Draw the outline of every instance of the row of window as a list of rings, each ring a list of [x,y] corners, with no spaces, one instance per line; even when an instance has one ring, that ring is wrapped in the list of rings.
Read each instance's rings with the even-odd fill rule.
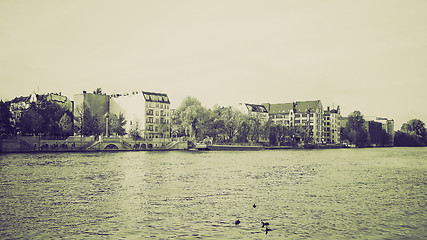
[[[165,104],[150,102],[146,102],[147,109],[148,108],[154,108],[169,109],[169,104]]]
[[[167,111],[162,110],[158,111],[159,110],[154,111],[153,109],[149,109],[146,111],[146,115],[152,116],[156,115],[154,116],[165,116],[169,117],[169,112]]]
[[[288,113],[284,113],[282,114],[271,114],[270,117],[273,118],[286,118],[290,115]],[[299,118],[303,117],[302,118],[310,116],[308,117],[314,117],[314,114],[313,113],[309,114],[304,113],[302,114],[297,113],[296,115],[295,113],[295,118]],[[292,117],[291,118],[292,120]]]
[[[160,124],[158,123],[164,124],[168,124],[170,123],[169,119],[158,118],[148,117],[146,121],[148,123],[153,123]]]

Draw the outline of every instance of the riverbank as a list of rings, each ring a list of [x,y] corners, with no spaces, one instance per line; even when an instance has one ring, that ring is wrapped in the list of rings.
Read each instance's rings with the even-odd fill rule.
[[[73,136],[66,139],[46,139],[36,136],[19,136],[15,137],[12,137],[0,139],[0,153],[29,153],[34,152],[38,153],[51,152],[85,152],[108,151],[155,151],[178,150],[183,150],[188,149],[188,141],[172,141],[172,139],[150,139],[134,140],[130,138],[116,137],[108,137],[110,138],[101,137],[97,138],[93,136],[91,137],[83,137]]]

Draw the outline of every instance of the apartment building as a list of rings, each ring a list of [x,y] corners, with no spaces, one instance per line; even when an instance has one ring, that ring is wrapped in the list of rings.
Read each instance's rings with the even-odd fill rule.
[[[126,122],[125,130],[128,134],[132,128],[140,129],[142,133],[142,137],[149,139],[164,138],[170,138],[171,113],[170,104],[170,100],[167,94],[141,91],[137,91],[127,94],[115,94],[111,95],[110,108],[110,112],[119,115],[120,113],[124,115]]]
[[[99,118],[106,118],[109,114],[109,107],[110,97],[99,89],[91,94],[91,92],[84,91],[80,94],[74,94],[74,109],[75,117],[81,116],[85,110],[86,107],[95,115]]]
[[[323,138],[325,143],[332,144],[336,144],[340,143],[340,136],[341,120],[340,109],[338,105],[337,109],[331,109],[328,106],[326,110],[324,110],[323,119]]]
[[[237,105],[237,109],[238,109],[245,114],[256,117],[257,118],[263,123],[267,122],[269,118],[269,114],[265,106],[263,105],[254,104],[244,103],[240,103]]]
[[[301,129],[310,130],[314,143],[322,143],[323,139],[323,108],[322,104],[320,100],[316,100],[314,101],[298,101],[290,103],[285,103],[273,104],[267,103],[263,104],[266,108],[269,113],[269,116],[272,121],[277,124],[282,124],[288,127],[296,129],[298,134],[298,132]]]
[[[54,93],[38,94],[34,92],[28,96],[23,96],[14,98],[13,100],[9,101],[10,110],[12,119],[12,124],[17,128],[16,124],[21,117],[23,112],[29,108],[33,104],[41,104],[45,102],[52,102],[57,104],[61,106],[65,110],[73,114],[73,108],[74,102],[69,99],[65,96],[60,93]]]
[[[390,135],[391,139],[389,144],[387,145],[393,145],[394,141],[394,120],[392,119],[388,119],[383,117],[371,116],[367,116],[366,119],[366,121],[372,121],[376,122],[381,123],[382,128],[386,133]]]

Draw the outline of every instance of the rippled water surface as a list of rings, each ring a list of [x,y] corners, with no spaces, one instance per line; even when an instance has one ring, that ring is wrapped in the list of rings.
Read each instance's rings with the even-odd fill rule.
[[[350,239],[427,239],[426,191],[427,177],[427,148],[383,148],[379,149],[294,150],[283,150],[247,152],[142,152],[23,154],[0,155],[0,239],[45,239],[49,238],[86,239],[197,239]],[[266,235],[260,221],[269,222],[271,231]],[[240,225],[235,225],[235,220],[240,220]]]

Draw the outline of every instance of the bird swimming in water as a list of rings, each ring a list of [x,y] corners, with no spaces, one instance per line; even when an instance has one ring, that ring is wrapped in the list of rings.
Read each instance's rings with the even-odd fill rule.
[[[240,220],[236,220],[235,223],[235,225],[239,225],[240,224]]]
[[[257,205],[253,204],[253,208],[256,208],[256,206]]]
[[[271,231],[273,230],[267,227],[266,226],[266,230],[265,228],[266,236],[270,230]]]
[[[260,222],[262,223],[262,227],[264,227],[269,225],[269,223],[267,222]],[[269,227],[267,227],[267,228],[268,228]]]

